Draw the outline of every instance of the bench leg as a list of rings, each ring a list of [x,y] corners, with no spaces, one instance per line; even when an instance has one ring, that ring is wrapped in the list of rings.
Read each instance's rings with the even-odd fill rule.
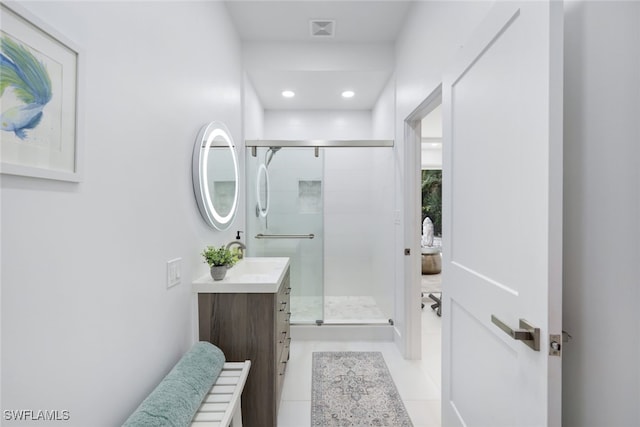
[[[238,404],[234,413],[233,417],[231,421],[230,427],[242,427],[242,423],[241,404],[238,400]]]

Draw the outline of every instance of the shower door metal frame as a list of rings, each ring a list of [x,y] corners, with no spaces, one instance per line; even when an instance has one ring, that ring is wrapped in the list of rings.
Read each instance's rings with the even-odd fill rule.
[[[245,146],[251,149],[252,156],[256,157],[258,147],[266,147],[270,148],[277,147],[290,147],[303,148],[307,147],[316,149],[316,157],[318,157],[318,148],[341,147],[341,148],[352,147],[394,147],[394,140],[337,140],[315,139],[308,140],[245,140]]]
[[[310,139],[308,140],[245,140],[245,144],[247,148],[262,147],[295,147],[299,148],[312,147],[394,147],[394,140],[336,140],[314,139]]]

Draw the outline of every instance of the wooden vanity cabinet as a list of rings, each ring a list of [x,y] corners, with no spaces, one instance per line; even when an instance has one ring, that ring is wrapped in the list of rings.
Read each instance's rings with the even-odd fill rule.
[[[277,415],[287,363],[289,359],[290,335],[290,289],[289,268],[286,272],[276,293],[198,293],[199,327],[199,340],[213,343],[223,351],[227,361],[238,361],[251,360],[252,365],[242,396],[242,417],[244,427],[277,427]]]

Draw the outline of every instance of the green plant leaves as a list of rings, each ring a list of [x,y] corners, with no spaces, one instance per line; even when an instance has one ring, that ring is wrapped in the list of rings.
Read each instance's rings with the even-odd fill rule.
[[[229,267],[233,266],[238,260],[238,251],[227,249],[224,245],[217,248],[213,246],[207,246],[201,254],[209,266],[220,266],[225,265]]]
[[[429,217],[434,225],[434,233],[437,237],[442,235],[442,170],[422,170],[422,215],[421,224],[425,217]]]

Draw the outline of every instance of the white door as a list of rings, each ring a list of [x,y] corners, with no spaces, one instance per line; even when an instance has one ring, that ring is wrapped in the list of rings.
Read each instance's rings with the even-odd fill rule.
[[[442,390],[443,426],[535,426],[560,425],[561,356],[550,354],[550,334],[561,335],[562,141],[562,57],[563,8],[560,2],[526,1],[522,3],[498,2],[452,63],[443,82],[444,160],[443,203],[444,226],[443,237],[443,385]],[[507,334],[508,328],[520,329],[520,318],[540,329],[539,351]]]

